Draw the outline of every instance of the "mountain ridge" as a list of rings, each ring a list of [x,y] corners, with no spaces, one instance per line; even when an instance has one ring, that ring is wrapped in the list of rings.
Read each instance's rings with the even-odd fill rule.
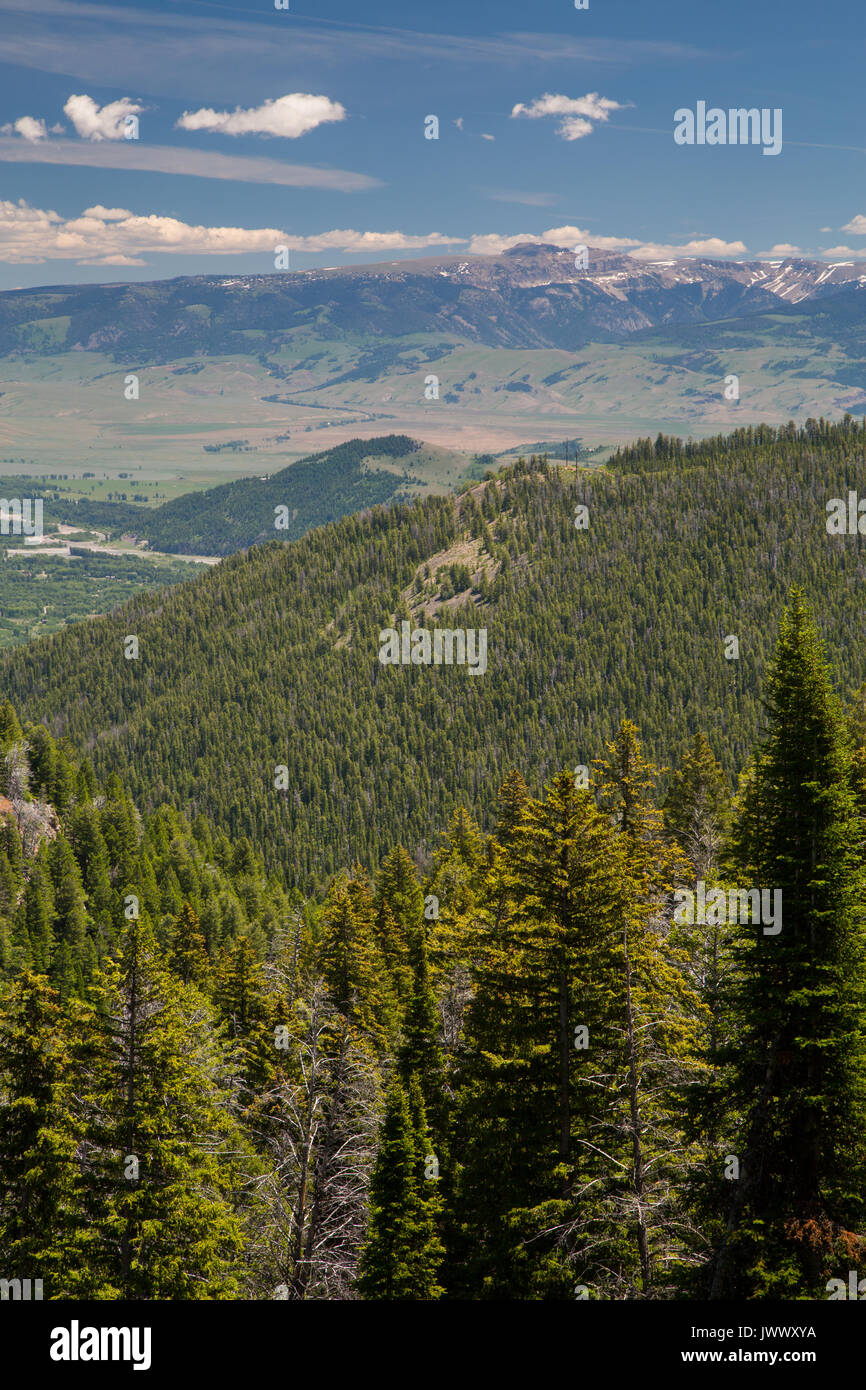
[[[589,249],[590,267],[578,271],[571,250],[525,242],[498,255],[436,257],[335,269],[232,276],[183,276],[165,280],[91,286],[55,286],[0,293],[0,354],[36,350],[46,355],[72,350],[106,352],[118,361],[148,346],[150,359],[164,362],[188,352],[250,349],[251,341],[238,336],[251,331],[273,336],[309,326],[309,314],[318,303],[317,331],[323,336],[349,329],[378,336],[447,330],[492,347],[561,347],[630,334],[661,325],[764,312],[769,308],[863,290],[866,285],[866,261],[828,263],[793,257],[776,261],[662,260],[649,263],[625,254]],[[33,319],[31,306],[41,298],[52,312]],[[99,313],[116,315],[110,326],[98,323]]]
[[[599,758],[621,717],[638,716],[651,755],[668,759],[671,740],[711,727],[716,753],[732,776],[741,769],[761,725],[758,689],[770,648],[768,616],[780,612],[792,584],[800,583],[814,604],[847,692],[863,681],[861,538],[826,534],[826,500],[856,486],[866,496],[866,429],[849,418],[837,425],[744,429],[683,451],[678,440],[645,441],[600,469],[576,471],[531,461],[494,475],[463,493],[380,507],[310,531],[298,542],[252,547],[175,589],[137,596],[120,610],[0,657],[0,678],[10,699],[93,759],[98,776],[125,769],[132,794],[146,805],[170,799],[188,814],[203,810],[231,835],[249,834],[290,881],[308,886],[353,860],[372,862],[377,845],[402,842],[422,865],[433,852],[432,838],[457,806],[472,801],[481,817],[492,815],[498,789],[510,769],[519,767],[540,786],[553,772]],[[487,670],[473,681],[461,667],[383,666],[378,658],[381,631],[405,619],[452,629],[486,628]],[[127,635],[139,637],[140,659],[124,659]],[[588,507],[588,530],[575,529],[576,504]],[[738,660],[725,659],[725,638],[738,635]]]

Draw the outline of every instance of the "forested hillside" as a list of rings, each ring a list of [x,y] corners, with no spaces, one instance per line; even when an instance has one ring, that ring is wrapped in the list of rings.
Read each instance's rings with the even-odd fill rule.
[[[42,1278],[45,1298],[372,1300],[822,1299],[846,1297],[848,1273],[866,1254],[866,944],[861,910],[866,834],[866,691],[845,712],[801,594],[793,592],[765,683],[766,726],[735,797],[704,735],[694,737],[663,800],[634,723],[623,719],[591,771],[557,771],[537,798],[514,770],[498,790],[495,830],[485,837],[466,808],[455,811],[423,877],[403,847],[382,845],[374,873],[347,864],[313,900],[289,902],[263,875],[252,850],[165,809],[143,819],[115,777],[103,788],[40,727],[21,726],[8,703],[0,709],[0,951],[0,1238],[6,1279]]]
[[[615,456],[608,470],[565,470],[532,458],[453,497],[437,497],[345,518],[288,545],[276,542],[237,556],[177,589],[136,598],[117,613],[6,655],[0,663],[1,686],[22,709],[91,758],[100,779],[120,771],[143,810],[169,799],[181,809],[206,813],[230,836],[248,835],[276,872],[309,889],[346,863],[375,864],[383,844],[400,841],[421,866],[428,864],[439,830],[459,803],[470,802],[485,830],[494,822],[496,790],[512,767],[520,767],[535,792],[562,766],[591,765],[624,715],[638,711],[649,753],[668,763],[701,727],[711,728],[715,752],[731,777],[740,771],[759,730],[759,688],[788,586],[800,582],[826,639],[835,675],[848,695],[866,675],[863,641],[863,537],[827,534],[827,501],[866,487],[866,430],[848,418],[837,425],[809,422],[803,430],[759,428],[687,448],[661,438]],[[487,629],[487,671],[474,677],[462,666],[381,665],[380,632],[404,620],[428,629]],[[126,659],[128,636],[138,636],[139,657]]]
[[[153,548],[176,553],[225,555],[270,539],[295,540],[313,527],[377,504],[386,504],[415,481],[408,470],[416,443],[404,435],[392,435],[368,440],[354,440],[278,471],[266,480],[241,479],[201,493],[190,493],[171,501],[143,517],[141,531]],[[362,467],[362,461],[372,454],[405,460],[403,478],[389,471]],[[276,530],[277,508],[281,508],[280,527]]]
[[[271,539],[294,540],[311,528],[398,497],[419,481],[410,474],[411,456],[420,446],[408,435],[393,435],[357,440],[309,456],[267,478],[243,478],[209,489],[188,492],[155,508],[121,502],[69,498],[57,489],[45,499],[44,515],[47,525],[58,522],[106,527],[112,534],[131,533],[149,542],[152,549],[179,554],[225,555]],[[365,466],[364,460],[372,456],[405,460],[403,474]]]

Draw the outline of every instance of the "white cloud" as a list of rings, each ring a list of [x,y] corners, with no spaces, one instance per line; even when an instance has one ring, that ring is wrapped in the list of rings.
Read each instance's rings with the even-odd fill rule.
[[[866,235],[866,216],[862,215],[856,215],[852,220],[842,226],[840,230],[858,235]],[[825,228],[821,231],[827,231],[832,230],[829,228]]]
[[[607,120],[610,110],[622,109],[619,103],[605,98],[600,98],[597,93],[589,93],[579,98],[570,98],[564,95],[547,93],[529,105],[518,103],[512,109],[512,118],[522,114],[533,119],[553,115],[574,115],[585,116],[595,120]]]
[[[550,229],[544,234],[542,239],[558,246],[569,248],[582,244],[591,245],[598,249],[607,250],[616,250],[639,245],[639,238],[596,236],[588,231],[569,225],[559,227]]]
[[[133,257],[118,253],[113,255],[81,259],[77,263],[81,265],[106,266],[120,265],[127,266],[146,266],[147,262],[139,257]]]
[[[858,251],[843,245],[827,248],[823,248],[820,253],[823,257],[836,260],[843,259],[859,259],[863,257],[862,249]]]
[[[83,138],[97,142],[105,140],[120,140],[125,138],[125,122],[127,117],[140,114],[143,110],[143,106],[126,97],[100,107],[89,95],[70,95],[64,106],[64,113],[72,123],[78,135]]]
[[[832,227],[826,226],[819,229],[820,233],[828,233],[832,231]]]
[[[145,265],[141,257],[156,253],[219,255],[259,253],[272,258],[278,244],[300,251],[337,250],[352,253],[369,253],[462,245],[465,239],[449,237],[436,232],[423,235],[411,235],[398,232],[360,232],[352,230],[334,230],[309,236],[289,236],[276,228],[212,227],[188,224],[174,218],[151,215],[140,216],[119,208],[90,207],[79,217],[66,220],[53,211],[33,208],[22,200],[18,203],[0,201],[0,258],[11,263],[40,263],[52,259],[69,259],[85,265]]]
[[[787,243],[780,243],[774,245],[767,254],[771,256],[781,256],[785,257],[794,256],[798,256],[802,254],[801,250],[798,246]]]
[[[453,123],[457,129],[462,130],[464,123],[464,119],[461,115],[461,117],[455,119]]]
[[[470,254],[489,255],[495,255],[509,249],[518,244],[528,242],[540,244],[544,238],[528,234],[520,234],[512,236],[506,236],[495,233],[491,234],[474,234],[470,240],[468,250]]]
[[[511,117],[525,117],[533,119],[551,116],[561,117],[557,133],[566,141],[573,141],[591,134],[594,129],[593,122],[606,122],[611,111],[624,109],[623,105],[610,99],[601,97],[596,93],[589,93],[582,97],[571,98],[561,94],[546,93],[529,104],[518,103],[512,108]]]
[[[315,252],[335,249],[350,253],[377,252],[457,246],[465,245],[466,238],[456,238],[437,233],[421,235],[410,235],[399,232],[363,232],[347,229],[306,236],[286,236],[282,238],[282,244],[299,251]]]
[[[470,254],[498,254],[520,243],[547,244],[570,250],[581,244],[603,251],[627,251],[638,260],[677,259],[687,257],[723,258],[745,253],[744,243],[711,238],[675,246],[642,243],[635,238],[600,236],[570,224],[550,228],[540,235],[525,233],[509,236],[493,233],[464,238],[439,233],[410,234],[395,230],[381,232],[335,229],[307,235],[291,235],[277,228],[253,228],[193,225],[171,217],[136,214],[124,208],[91,205],[78,217],[66,219],[54,211],[32,207],[22,200],[17,203],[0,200],[0,259],[10,263],[37,263],[61,259],[88,265],[146,265],[144,258],[161,253],[203,256],[261,253],[265,270],[279,246],[306,253],[337,252],[374,258],[396,251],[442,250],[467,246]],[[837,247],[823,254],[838,257],[855,255],[847,247]]]
[[[567,141],[573,141],[591,134],[594,128],[592,124],[588,119],[580,117],[569,117],[563,120],[559,128],[560,135]]]
[[[118,208],[107,208],[102,205],[98,204],[88,208],[82,213],[82,217],[89,218],[99,219],[103,221],[117,221],[131,218],[134,214],[129,210]]]
[[[637,239],[597,236],[575,226],[566,225],[549,229],[540,235],[528,233],[506,236],[495,234],[475,234],[469,242],[469,252],[475,254],[497,254],[521,243],[546,244],[566,249],[572,249],[579,245],[592,246],[600,250],[620,250],[641,245]]]
[[[346,119],[346,111],[342,105],[325,96],[297,92],[275,99],[268,99],[259,107],[245,109],[238,107],[232,112],[204,108],[184,113],[176,123],[177,128],[190,131],[210,131],[234,136],[252,134],[274,136],[290,139],[297,138],[328,122],[338,122]]]
[[[746,245],[741,241],[727,242],[719,238],[708,238],[703,240],[694,240],[679,246],[649,243],[640,245],[628,253],[635,259],[647,261],[669,259],[694,258],[720,259],[740,256],[748,251]]]
[[[26,141],[33,142],[46,139],[48,134],[45,121],[40,118],[36,118],[29,116],[23,116],[11,123],[0,126],[0,133],[7,135],[16,133]]]
[[[494,141],[496,137],[491,134],[487,133],[482,133],[481,138],[487,141]]]

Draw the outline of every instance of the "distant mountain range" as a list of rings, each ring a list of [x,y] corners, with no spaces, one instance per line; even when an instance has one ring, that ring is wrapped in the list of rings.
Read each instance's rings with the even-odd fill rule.
[[[577,270],[572,252],[546,245],[522,244],[497,256],[450,256],[337,269],[250,276],[196,276],[146,283],[38,288],[0,293],[0,353],[32,351],[44,354],[75,350],[106,352],[117,361],[146,360],[165,363],[186,355],[249,352],[251,331],[273,352],[290,343],[294,330],[314,328],[323,341],[342,333],[365,334],[378,341],[416,333],[444,333],[491,347],[575,349],[589,342],[607,341],[662,326],[703,323],[758,314],[840,295],[863,313],[866,261],[831,265],[800,259],[742,262],[685,259],[649,262],[590,248],[588,270]],[[367,366],[375,367],[375,347],[371,344]]]
[[[668,260],[650,263],[590,248],[588,269],[578,269],[572,251],[524,243],[501,255],[433,258],[336,269],[249,276],[201,276],[138,284],[39,288],[0,294],[0,373],[11,383],[0,402],[0,441],[46,466],[61,457],[78,467],[130,459],[195,470],[204,456],[238,445],[257,453],[258,473],[273,472],[295,458],[364,435],[402,434],[469,455],[502,451],[523,440],[582,436],[591,446],[656,431],[703,435],[748,421],[783,422],[866,410],[866,262]],[[141,406],[131,411],[123,397],[124,373],[141,373]],[[737,392],[725,393],[726,378],[737,376]]]

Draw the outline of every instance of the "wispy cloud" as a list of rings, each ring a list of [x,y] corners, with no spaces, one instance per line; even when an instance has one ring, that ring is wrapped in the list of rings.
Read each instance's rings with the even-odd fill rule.
[[[504,189],[488,188],[480,190],[485,196],[494,201],[541,207],[550,206],[559,201],[559,195],[550,193],[538,193],[514,191]]]
[[[208,7],[206,23],[200,14],[150,12],[136,6],[84,4],[71,0],[41,0],[36,9],[31,0],[0,0],[3,23],[3,63],[65,75],[103,85],[107,73],[123,73],[124,83],[145,92],[187,98],[197,92],[208,98],[217,81],[227,101],[243,101],[248,95],[247,74],[253,70],[261,82],[280,83],[285,77],[285,47],[275,40],[273,11],[238,19],[224,17],[217,7]],[[572,63],[626,66],[697,60],[711,55],[697,46],[668,40],[581,38],[572,33],[505,32],[483,36],[431,33],[395,28],[291,15],[291,59],[296,68],[356,66],[378,59],[403,63],[435,60],[461,66],[487,64],[524,69],[527,63]],[[189,45],[195,45],[196,63],[189,62]]]
[[[266,157],[250,157],[166,146],[146,146],[134,141],[90,143],[66,140],[27,142],[12,137],[0,138],[0,162],[25,163],[45,163],[156,172],[213,179],[354,192],[382,186],[380,180],[363,174],[343,170],[288,163]]]

